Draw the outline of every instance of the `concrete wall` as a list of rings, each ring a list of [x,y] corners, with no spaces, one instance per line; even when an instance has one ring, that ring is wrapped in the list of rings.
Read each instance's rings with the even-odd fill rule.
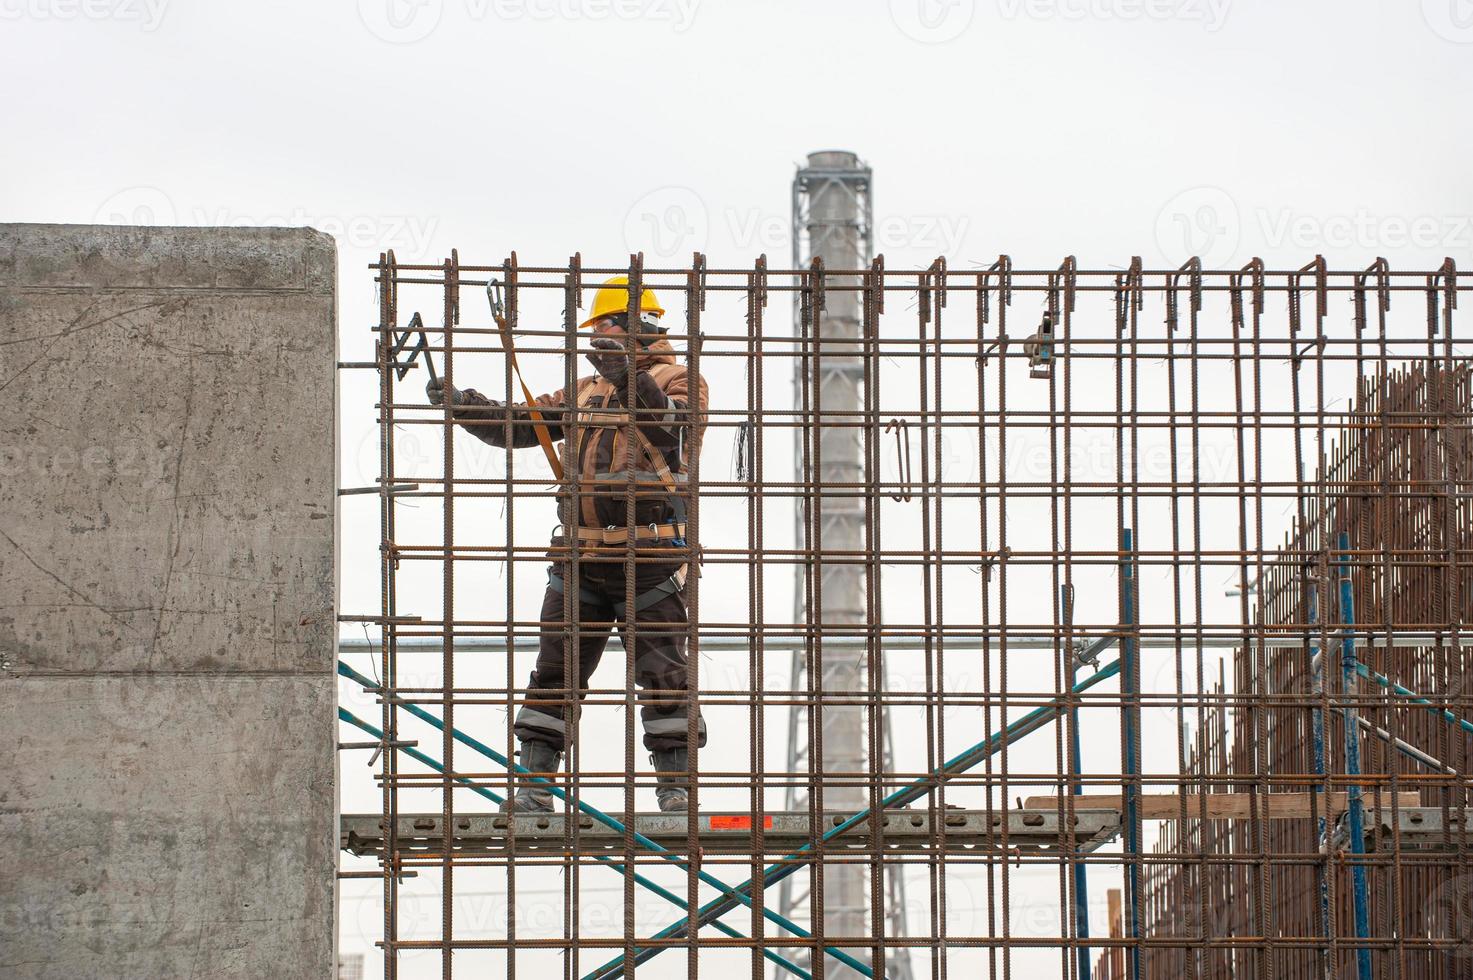
[[[333,976],[335,864],[335,461],[336,255],[331,238],[309,230],[0,225],[0,838],[0,978],[328,978]]]

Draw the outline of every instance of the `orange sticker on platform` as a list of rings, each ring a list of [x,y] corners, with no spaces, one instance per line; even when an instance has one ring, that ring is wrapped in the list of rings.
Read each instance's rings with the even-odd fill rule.
[[[709,825],[712,830],[750,830],[754,827],[751,815],[716,815],[709,818]],[[773,825],[773,819],[771,815],[765,815],[763,821],[764,829],[771,829]]]

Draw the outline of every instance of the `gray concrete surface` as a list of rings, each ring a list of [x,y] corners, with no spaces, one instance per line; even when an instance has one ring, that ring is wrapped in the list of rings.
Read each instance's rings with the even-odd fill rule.
[[[333,976],[335,866],[335,465],[336,255],[330,237],[309,230],[0,225],[0,692],[0,827],[7,856],[0,877],[0,978],[328,978]]]

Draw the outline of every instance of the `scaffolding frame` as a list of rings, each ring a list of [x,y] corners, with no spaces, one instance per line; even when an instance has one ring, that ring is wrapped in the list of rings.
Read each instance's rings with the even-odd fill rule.
[[[1006,255],[984,270],[823,267],[711,269],[699,253],[683,268],[554,266],[398,263],[389,252],[377,262],[380,479],[380,507],[382,608],[342,620],[378,626],[373,678],[343,662],[343,681],[377,700],[377,725],[343,708],[343,722],[375,738],[381,839],[367,851],[383,890],[383,975],[397,979],[403,956],[433,952],[445,977],[483,953],[510,975],[551,952],[568,978],[649,972],[681,950],[690,978],[748,959],[751,974],[894,976],[896,950],[919,976],[985,969],[989,978],[1044,964],[1064,978],[1130,976],[1447,976],[1473,962],[1467,881],[1469,667],[1465,571],[1470,564],[1469,367],[1454,320],[1461,287],[1452,260],[1436,271],[1329,271],[1322,258],[1294,270],[1143,269],[1015,269]],[[555,358],[570,389],[589,348],[576,329],[584,285],[616,273],[665,295],[692,379],[734,365],[741,397],[716,399],[693,434],[683,558],[706,571],[687,580],[688,698],[707,710],[744,709],[745,768],[703,769],[691,711],[692,807],[684,832],[649,838],[635,797],[651,785],[638,771],[632,663],[621,686],[594,686],[570,720],[570,768],[549,783],[562,807],[598,823],[586,845],[581,817],[519,846],[516,820],[489,854],[449,833],[514,790],[511,723],[476,733],[487,708],[518,704],[517,651],[544,629],[580,636],[571,598],[561,623],[528,618],[516,581],[540,578],[548,547],[515,506],[588,492],[564,452],[561,482],[504,456],[499,476],[461,470],[451,405],[432,409],[399,385],[432,355],[454,385],[457,361],[500,365],[500,398],[516,390],[504,337],[516,336],[522,359]],[[898,719],[894,764],[872,751],[862,772],[826,771],[819,727],[809,723],[807,765],[775,772],[766,756],[769,711],[846,705]],[[836,290],[859,294],[861,334],[841,356],[859,361],[864,397],[858,412],[826,411],[815,394],[831,349],[818,330],[768,330],[769,295],[790,291],[811,329]],[[916,909],[870,905],[868,933],[834,935],[824,927],[824,872],[857,865],[880,895],[889,870],[924,886]],[[851,628],[773,612],[766,600],[790,581],[808,609],[822,607],[821,566],[838,562],[865,569],[865,618]],[[821,671],[804,670],[802,687],[768,683],[768,651],[818,664],[826,650],[851,650],[872,680],[892,669],[906,680],[857,692],[826,692]],[[585,711],[623,710],[623,767],[583,767]],[[492,875],[508,900],[503,924],[457,921],[456,881]],[[559,876],[559,929],[518,921],[518,877]],[[860,479],[822,480],[819,433],[853,427],[863,448]],[[620,923],[588,923],[582,871],[603,862],[621,877]],[[862,551],[825,546],[822,501],[849,495],[866,519]],[[400,935],[401,889],[433,878],[440,913],[435,936]],[[456,577],[486,562],[505,578],[499,611],[458,607]],[[1403,846],[1403,790],[1439,816],[1441,847]],[[797,922],[763,902],[773,883],[807,880],[808,921]],[[1088,894],[1122,887],[1121,917],[1111,935],[1090,934]],[[442,306],[440,323],[409,356],[410,291]],[[440,799],[434,847],[400,837],[426,793]],[[434,431],[439,457],[402,470],[395,437]],[[722,480],[702,471],[700,443],[732,443],[739,475]],[[869,803],[845,818],[823,808],[824,786],[862,787]],[[796,405],[768,405],[766,380],[780,365],[799,374]],[[437,613],[407,581],[406,565],[440,566]],[[801,472],[773,476],[764,463],[770,440],[794,445]],[[503,324],[461,301],[495,282],[505,294]],[[438,508],[438,540],[416,541],[405,506]],[[562,328],[520,320],[539,296],[562,300]],[[787,543],[765,523],[774,507],[810,515]],[[646,892],[682,914],[659,930],[640,921]],[[1235,579],[1236,616],[1208,599],[1206,576]],[[702,614],[701,579],[746,579],[746,597],[722,589]],[[895,811],[913,814],[924,832],[891,842],[885,830]],[[505,509],[497,527],[455,521],[490,500]],[[1101,811],[1116,818],[1118,846],[1080,828]],[[1234,682],[1208,686],[1214,650],[1234,657]],[[746,802],[718,813],[747,824],[711,825],[702,796]],[[729,660],[728,683],[704,684],[703,654]],[[1307,792],[1307,812],[1268,814],[1296,790]],[[1424,316],[1392,317],[1393,297],[1425,303]],[[498,684],[476,675],[486,652],[499,650]],[[1338,792],[1348,799],[1344,830],[1324,803]],[[953,459],[960,433],[975,437],[975,459]],[[1155,815],[1161,788],[1179,804],[1171,821]],[[1372,452],[1417,465],[1348,465]],[[772,809],[768,797],[806,799],[806,812]],[[747,518],[703,526],[702,507]],[[1268,509],[1288,502],[1282,544]],[[1370,909],[1371,878],[1395,909]],[[1057,878],[1052,899],[1040,900],[1039,876]],[[721,300],[723,321],[708,330],[707,306]],[[1044,321],[1010,333],[1009,315]],[[1343,330],[1330,300],[1350,300]],[[766,828],[783,827],[775,861]],[[1023,906],[1047,921],[1014,922]]]

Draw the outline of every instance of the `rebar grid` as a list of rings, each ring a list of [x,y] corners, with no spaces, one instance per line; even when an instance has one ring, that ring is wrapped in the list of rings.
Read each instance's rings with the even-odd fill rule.
[[[1198,977],[1473,976],[1473,874],[1467,863],[1468,691],[1470,368],[1454,318],[1461,287],[1452,260],[1436,271],[1294,269],[1150,270],[1014,269],[1006,256],[984,269],[791,269],[660,268],[559,266],[401,265],[387,253],[377,265],[382,574],[381,613],[343,618],[380,626],[375,679],[344,664],[346,681],[380,706],[377,726],[343,713],[387,746],[380,759],[384,976],[413,978],[432,954],[443,977],[488,969],[587,977],[688,975],[887,975],[886,958],[905,948],[916,974]],[[399,342],[411,312],[441,304],[425,345],[447,382],[520,402],[506,335],[535,390],[572,389],[591,346],[576,330],[584,291],[616,273],[658,291],[690,377],[710,383],[708,411],[672,410],[693,440],[687,488],[687,696],[708,717],[712,743],[698,749],[693,709],[687,738],[695,780],[682,835],[649,837],[652,777],[637,748],[636,708],[658,694],[605,671],[582,700],[564,689],[571,759],[555,779],[560,817],[553,834],[513,819],[475,847],[457,838],[457,816],[486,812],[514,791],[511,719],[537,634],[587,630],[568,591],[561,623],[536,619],[557,495],[613,495],[634,514],[635,480],[586,481],[563,449],[561,482],[534,451],[487,450],[419,391],[425,363]],[[824,871],[859,864],[873,895],[890,873],[910,880],[906,935],[890,935],[876,902],[864,936],[824,932]],[[770,325],[769,300],[790,292],[811,324],[837,289],[860,293],[861,336],[852,342]],[[866,603],[856,624],[793,622],[793,608],[820,608],[821,568],[859,566]],[[870,749],[866,771],[824,771],[823,711],[861,707]],[[795,684],[786,669],[793,649],[810,665],[846,649],[860,664],[866,691],[827,693],[817,669]],[[817,433],[850,429],[862,448],[862,479],[822,480]],[[856,365],[864,396],[857,414],[819,409],[826,360]],[[847,503],[865,512],[864,549],[826,545],[823,508]],[[772,738],[800,708],[811,740],[803,771],[784,771]],[[807,895],[807,919],[787,922],[763,901],[769,887],[790,876]],[[870,803],[858,813],[826,813],[823,790],[851,787]],[[477,915],[456,893],[462,883],[505,902],[505,916]],[[888,838],[883,813],[912,813],[919,836]],[[505,293],[503,325],[475,298],[494,280]],[[406,899],[439,912],[401,934]],[[880,724],[895,742],[893,770],[877,765]],[[438,837],[400,841],[406,813]],[[1402,829],[1409,812],[1438,822],[1438,835]],[[620,875],[616,892],[584,870],[599,862]],[[795,785],[807,814],[773,811]],[[1119,836],[1080,837],[1095,813]],[[789,817],[807,817],[803,847],[785,829]],[[625,571],[657,559],[627,545]],[[555,555],[575,567],[586,558],[576,546]],[[1121,889],[1119,917],[1106,913],[1109,890]]]

